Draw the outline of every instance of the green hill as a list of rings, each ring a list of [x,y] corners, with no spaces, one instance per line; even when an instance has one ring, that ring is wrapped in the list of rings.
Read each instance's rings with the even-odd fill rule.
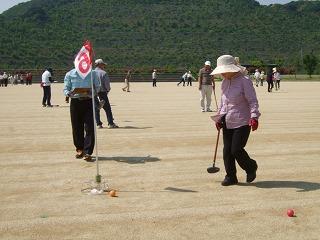
[[[42,68],[49,65],[55,68],[69,68],[72,64],[73,58],[86,38],[93,43],[96,57],[101,57],[108,61],[110,67],[119,68],[130,66],[140,68],[165,67],[171,69],[194,66],[198,67],[207,59],[215,60],[219,55],[229,53],[240,57],[242,63],[249,63],[253,61],[272,62],[280,62],[287,66],[296,64],[301,54],[306,54],[312,51],[319,56],[320,52],[320,2],[315,1],[311,2],[302,1],[281,5],[262,6],[253,0],[123,0],[33,0],[14,7],[0,15],[0,68]]]

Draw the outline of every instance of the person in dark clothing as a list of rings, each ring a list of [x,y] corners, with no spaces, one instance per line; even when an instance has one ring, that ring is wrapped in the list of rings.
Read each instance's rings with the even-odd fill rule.
[[[248,76],[243,75],[242,70],[236,64],[234,57],[230,55],[222,55],[217,60],[217,67],[213,70],[212,75],[221,74],[223,80],[221,84],[221,101],[217,116],[212,117],[216,123],[217,130],[223,129],[223,140],[224,144],[223,151],[223,156],[226,174],[225,179],[220,183],[224,186],[234,185],[238,183],[237,174],[236,161],[242,169],[246,171],[247,175],[246,181],[249,183],[255,180],[258,166],[255,160],[251,159],[246,150],[244,149],[250,134],[251,128],[254,132],[258,127],[258,120],[260,116],[258,100],[257,99],[255,90],[251,81]]]
[[[108,93],[109,93],[111,89],[110,84],[110,80],[106,72],[107,71],[104,71],[106,64],[102,59],[97,59],[95,62],[96,67],[95,70],[97,77],[100,82],[100,89],[98,93],[98,95],[101,101],[103,100],[104,103],[103,108],[105,111],[107,116],[108,124],[108,128],[119,128],[114,122],[113,114],[112,111],[110,103],[108,97]],[[97,124],[99,128],[103,128],[102,124],[103,124],[100,119],[100,110],[98,107],[98,103],[97,106],[95,110],[96,112],[96,118]]]
[[[268,85],[268,92],[272,92],[273,84],[273,76],[272,69],[269,67],[267,70],[267,78],[266,78]]]

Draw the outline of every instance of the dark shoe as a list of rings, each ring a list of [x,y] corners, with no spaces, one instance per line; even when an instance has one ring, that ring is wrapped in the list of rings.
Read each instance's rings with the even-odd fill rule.
[[[53,105],[47,105],[47,107],[53,107]]]
[[[81,150],[77,150],[77,152],[75,156],[77,159],[83,158],[84,154],[85,153]]]
[[[93,160],[91,156],[92,155],[86,154],[85,154],[83,159],[88,162],[93,162]]]
[[[235,176],[235,178],[231,178],[227,176],[225,178],[221,183],[222,186],[227,186],[234,185],[238,184],[238,180]]]
[[[97,126],[99,127],[97,128],[102,129],[103,128],[102,124]]]
[[[118,126],[114,123],[112,125],[111,123],[108,127],[109,129],[118,128],[120,127]]]
[[[254,181],[256,177],[256,173],[258,166],[256,166],[256,169],[252,172],[247,173],[246,182],[249,183],[253,182]]]

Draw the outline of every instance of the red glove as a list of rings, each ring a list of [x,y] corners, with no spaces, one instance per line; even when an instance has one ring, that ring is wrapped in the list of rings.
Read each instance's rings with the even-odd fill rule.
[[[249,121],[249,126],[251,126],[252,131],[253,131],[257,130],[258,126],[258,120],[254,118],[251,118]]]
[[[216,122],[215,125],[217,130],[219,131],[223,126],[221,122]]]

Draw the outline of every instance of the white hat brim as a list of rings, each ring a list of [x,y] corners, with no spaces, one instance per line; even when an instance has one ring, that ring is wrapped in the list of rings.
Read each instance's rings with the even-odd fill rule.
[[[214,69],[210,75],[214,75],[223,73],[232,72],[237,72],[241,71],[240,67],[237,66],[233,64],[229,65],[219,66]]]

